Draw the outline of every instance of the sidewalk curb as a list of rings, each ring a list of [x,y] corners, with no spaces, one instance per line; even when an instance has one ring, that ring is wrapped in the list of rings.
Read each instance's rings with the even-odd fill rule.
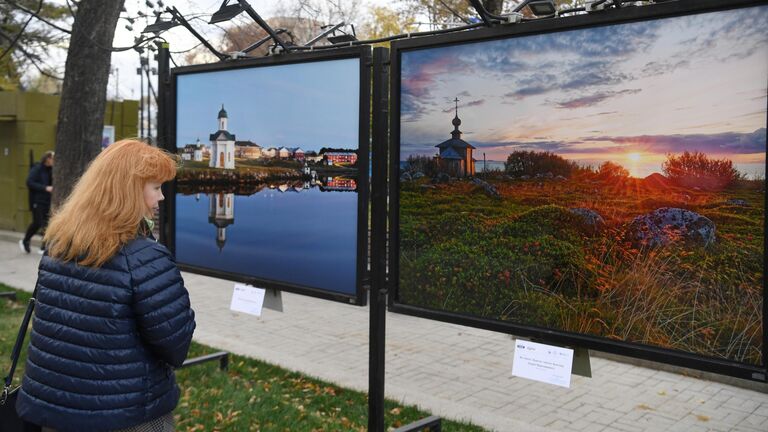
[[[24,233],[12,231],[0,230],[0,241],[6,241],[8,242],[17,243],[24,238]],[[34,252],[36,247],[38,250],[42,242],[41,235],[34,235],[30,242],[30,245],[33,252]]]

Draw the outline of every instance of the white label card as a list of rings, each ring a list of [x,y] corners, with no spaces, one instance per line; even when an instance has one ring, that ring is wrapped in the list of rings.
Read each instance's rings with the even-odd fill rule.
[[[515,340],[515,346],[512,375],[543,382],[568,388],[570,387],[571,373],[574,351],[571,349],[542,344],[523,340]]]
[[[243,284],[235,284],[232,298],[230,308],[232,311],[245,313],[260,317],[262,312],[266,290],[249,285]]]

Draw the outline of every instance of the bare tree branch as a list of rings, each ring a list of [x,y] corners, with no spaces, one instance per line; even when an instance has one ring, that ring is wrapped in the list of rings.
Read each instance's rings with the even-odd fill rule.
[[[4,2],[28,14],[42,22],[58,30],[66,33],[71,35],[71,30],[59,26],[51,22],[38,14],[40,9],[36,12],[29,9],[11,0],[4,0]]]
[[[71,30],[66,29],[51,22],[39,15],[39,8],[37,12],[28,9],[11,0],[4,0],[4,2],[24,12],[58,30],[71,35]],[[97,48],[114,52],[119,52],[131,50],[136,48],[147,42],[160,38],[159,36],[149,37],[142,37],[135,45],[124,47],[109,47],[103,46],[96,42],[90,35],[85,35]]]
[[[470,24],[470,21],[459,13],[459,12],[454,9],[443,0],[438,0],[441,4],[453,14],[456,18],[460,20],[466,24]]]
[[[58,80],[63,81],[63,77],[57,76],[47,70],[53,69],[45,65],[45,64],[39,55],[30,52],[26,50],[23,46],[19,45],[18,48],[19,52],[24,55],[24,59],[29,61],[38,71],[42,75],[46,76],[50,78]],[[42,63],[46,68],[42,67],[38,62]]]
[[[66,3],[68,8],[70,12],[71,17],[74,18],[75,16],[75,12],[72,5],[75,2],[68,0],[66,0]]]
[[[0,60],[2,60],[6,55],[12,51],[14,47],[21,37],[34,16],[30,16],[28,20],[25,23],[17,34],[10,43],[7,49],[3,51],[0,55]],[[43,0],[40,0],[38,6],[36,13],[39,13],[42,8],[43,4]]]
[[[63,78],[53,75],[38,64],[38,62],[43,63],[48,69],[52,69],[45,64],[40,56],[25,49],[21,44],[15,47],[23,56],[19,61],[22,65],[24,62],[24,60],[28,60],[41,74],[57,80],[63,80]],[[11,46],[3,54],[10,52],[13,47],[14,39],[5,33],[0,30],[0,36],[7,40],[12,42]]]

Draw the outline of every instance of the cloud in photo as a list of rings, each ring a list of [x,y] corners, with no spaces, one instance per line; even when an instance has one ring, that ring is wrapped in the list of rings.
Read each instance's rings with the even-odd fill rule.
[[[556,102],[556,107],[562,109],[574,109],[594,106],[599,104],[608,99],[629,94],[635,94],[640,92],[640,89],[627,89],[619,91],[611,91],[601,92],[586,96],[560,102]]]
[[[475,100],[465,103],[461,104],[461,102],[458,106],[458,108],[473,107],[480,106],[484,104],[485,103],[485,99],[477,99],[479,100]],[[455,105],[454,107],[443,109],[442,112],[447,113],[453,112],[455,109]]]
[[[610,152],[625,153],[630,150],[663,159],[664,153],[696,150],[723,156],[765,153],[766,101],[765,78],[768,74],[768,36],[762,23],[768,22],[768,5],[734,10],[506,38],[401,52],[403,72],[401,132],[404,150],[434,155],[434,146],[450,136],[455,96],[461,100],[459,111],[465,140],[498,160],[512,149],[537,149],[562,153],[570,157],[582,156],[609,157]]]
[[[620,136],[601,136],[585,137],[582,141],[607,142],[619,144],[622,149],[628,146],[644,151],[656,153],[676,153],[684,151],[696,151],[714,154],[749,154],[765,152],[766,140],[766,128],[761,128],[749,133],[728,132],[713,134],[686,134],[664,135]]]

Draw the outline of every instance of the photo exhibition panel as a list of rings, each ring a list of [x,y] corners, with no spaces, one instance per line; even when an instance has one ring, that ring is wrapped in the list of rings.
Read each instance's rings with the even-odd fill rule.
[[[700,10],[690,1],[688,12],[638,18],[625,12],[624,19],[572,17],[578,28],[566,27],[569,18],[561,18],[561,28],[525,33],[527,22],[508,31],[489,32],[482,38],[448,36],[430,43],[413,41],[394,44],[393,87],[399,102],[393,115],[396,175],[392,199],[399,205],[393,218],[397,243],[390,258],[396,267],[394,310],[530,336],[558,335],[558,340],[620,353],[688,365],[698,358],[708,370],[724,365],[761,371],[766,367],[764,321],[766,120],[768,69],[768,7],[765,2]]]

